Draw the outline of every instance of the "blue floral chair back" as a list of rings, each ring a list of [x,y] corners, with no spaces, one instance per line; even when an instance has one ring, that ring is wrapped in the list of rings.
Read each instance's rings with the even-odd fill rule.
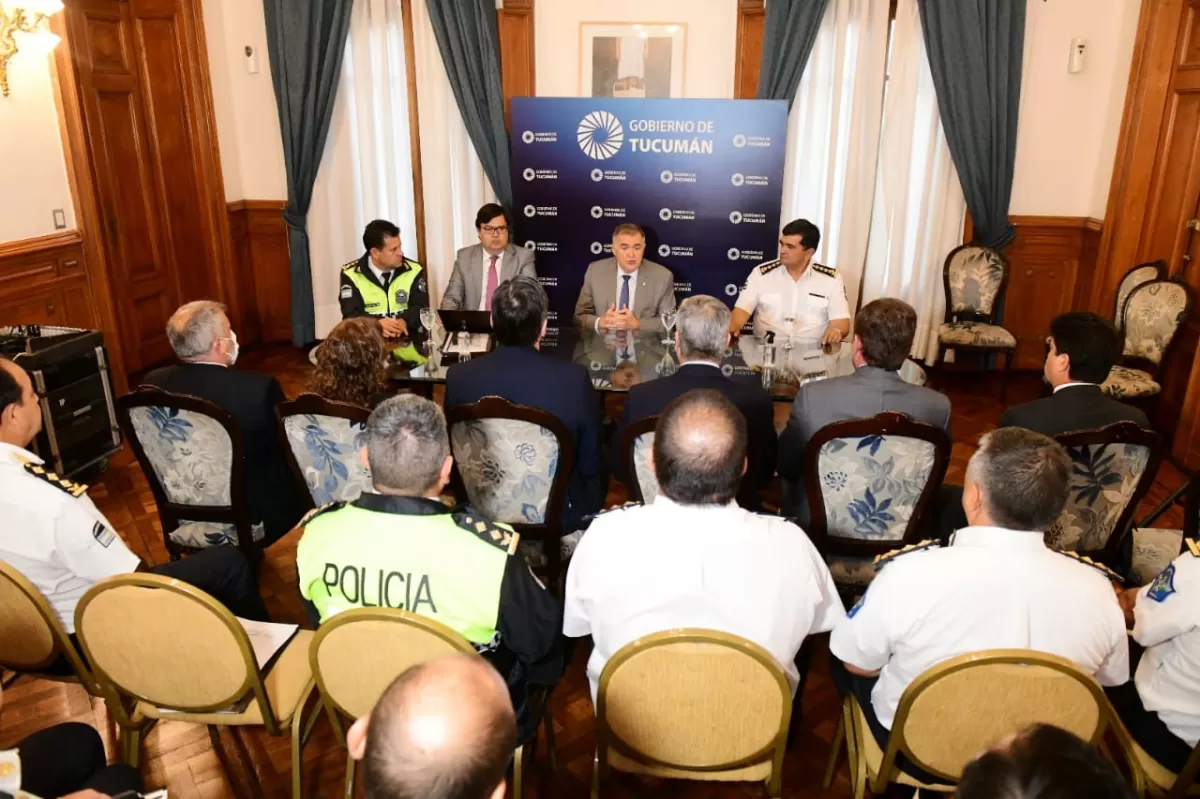
[[[649,504],[658,496],[659,489],[656,477],[650,463],[658,417],[645,418],[631,424],[626,428],[622,440],[616,443],[621,449],[624,459],[624,470],[627,477],[627,487],[632,500]]]
[[[240,546],[254,559],[259,553],[255,544],[263,538],[263,525],[246,519],[244,495],[244,459],[240,432],[231,416],[215,404],[193,397],[143,389],[119,399],[122,426],[148,479],[156,499],[168,550],[177,555],[182,551],[224,545]],[[243,531],[249,531],[250,542],[244,541]]]
[[[950,312],[955,315],[961,314],[968,318],[986,317],[989,322],[993,315],[997,298],[1007,280],[1008,264],[1000,253],[987,247],[971,245],[964,245],[953,250],[948,257],[945,266],[945,278]]]
[[[875,417],[831,424],[817,432],[806,448],[806,489],[810,512],[809,536],[824,555],[838,584],[864,586],[874,575],[873,556],[916,542],[927,530],[934,492],[943,479],[950,451],[950,441],[942,429],[913,421],[901,414],[889,412]]]
[[[1155,366],[1160,365],[1173,338],[1186,318],[1191,303],[1190,290],[1182,283],[1170,280],[1152,280],[1133,288],[1124,307],[1124,357],[1145,360]]]
[[[451,445],[470,503],[488,520],[509,523],[542,524],[546,522],[549,499],[559,460],[559,443],[551,431],[534,424],[517,420],[492,418],[459,422],[451,428]]]
[[[1145,430],[1129,421],[1097,430],[1078,432],[1057,437],[1070,454],[1072,463],[1067,503],[1059,518],[1045,533],[1046,544],[1054,549],[1081,553],[1112,564],[1117,563],[1120,542],[1129,530],[1138,503],[1153,482],[1158,465],[1160,436],[1155,431]]]
[[[1137,265],[1130,269],[1123,277],[1118,286],[1114,307],[1113,322],[1120,330],[1123,326],[1124,322],[1124,306],[1131,292],[1140,285],[1160,278],[1166,272],[1166,263],[1160,260]]]
[[[328,401],[310,393],[281,404],[276,411],[286,452],[297,480],[303,484],[315,507],[338,501],[349,502],[371,487],[371,477],[359,454],[365,446],[367,409],[344,403]]]

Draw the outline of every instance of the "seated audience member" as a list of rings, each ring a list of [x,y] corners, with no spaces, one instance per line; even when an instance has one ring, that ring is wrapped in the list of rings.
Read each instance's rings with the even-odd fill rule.
[[[1048,437],[1018,427],[985,434],[967,469],[963,503],[970,526],[958,531],[950,547],[906,552],[881,561],[868,591],[831,635],[831,675],[843,694],[853,694],[861,705],[877,743],[885,747],[901,695],[909,683],[928,668],[959,655],[996,648],[1032,649],[1069,658],[1104,685],[1119,685],[1128,680],[1128,651],[1122,614],[1111,583],[1101,570],[1046,547],[1042,533],[1057,519],[1065,503],[1071,462],[1064,448]]]
[[[334,327],[316,350],[316,367],[309,381],[308,390],[328,400],[348,403],[371,409],[388,396],[385,344],[379,324],[374,319],[364,318],[345,319]]]
[[[806,636],[830,630],[845,614],[826,564],[801,529],[779,517],[754,514],[736,506],[735,497],[746,466],[746,421],[735,405],[715,390],[688,391],[668,404],[657,424],[652,461],[661,492],[651,505],[625,507],[599,515],[582,538],[569,565],[563,631],[569,637],[593,636],[594,646],[586,668],[594,701],[604,664],[623,646],[647,634],[683,627],[709,628],[742,636],[767,649],[786,672],[794,690],[802,686],[803,668],[794,661]]]
[[[511,226],[507,211],[497,203],[487,203],[479,209],[474,223],[480,242],[458,250],[451,275],[440,305],[441,310],[475,310],[490,311],[492,295],[499,284],[518,275],[536,278],[534,251],[512,244],[510,240]]]
[[[103,742],[99,734],[93,727],[77,722],[67,722],[54,725],[33,733],[20,740],[9,750],[0,749],[0,796],[27,794],[44,799],[98,799],[123,795],[127,792],[140,792],[143,788],[142,778],[137,769],[124,764],[108,766]]]
[[[956,799],[1133,799],[1134,794],[1111,762],[1095,747],[1070,732],[1050,725],[1036,724],[1002,742],[967,765],[960,778],[955,795]]]
[[[779,258],[759,265],[751,271],[731,313],[730,333],[738,336],[752,315],[754,336],[763,336],[769,332],[825,344],[839,344],[850,331],[850,312],[843,282],[836,269],[812,261],[821,238],[819,229],[808,220],[798,219],[788,223],[781,231]]]
[[[569,482],[564,520],[564,532],[579,530],[584,518],[598,512],[605,501],[608,477],[600,447],[601,402],[584,367],[541,354],[538,347],[547,325],[548,301],[544,290],[536,279],[521,275],[500,285],[493,296],[492,311],[493,335],[499,347],[485,356],[451,366],[447,375],[444,404],[447,410],[477,401],[487,396],[499,396],[517,404],[538,408],[555,416],[572,432],[576,454],[576,462]]]
[[[614,461],[620,473],[624,471],[626,453],[621,450],[625,430],[634,422],[660,414],[671,401],[689,390],[711,388],[726,396],[744,416],[747,426],[747,468],[738,493],[738,504],[752,511],[762,508],[759,493],[770,481],[774,473],[777,443],[771,398],[759,384],[732,379],[721,372],[721,359],[732,338],[728,332],[730,311],[724,303],[711,296],[697,295],[685,300],[679,307],[675,333],[675,348],[680,364],[677,373],[634,386],[629,391],[614,441]],[[625,483],[632,479],[631,475],[620,474]]]
[[[612,240],[612,257],[593,262],[588,266],[574,312],[575,323],[582,328],[663,331],[662,312],[676,309],[673,275],[668,268],[643,258],[647,240],[644,230],[636,224],[626,223],[615,227]]]
[[[783,480],[782,513],[807,524],[809,519],[806,495],[802,479],[807,445],[816,432],[828,424],[852,419],[867,418],[888,410],[902,413],[915,420],[950,431],[951,405],[948,397],[934,390],[905,382],[898,373],[911,351],[917,320],[915,310],[904,302],[893,299],[879,299],[866,304],[854,318],[853,356],[854,374],[803,384],[796,395],[786,427],[780,437],[778,471]]]
[[[194,301],[181,306],[167,322],[167,335],[172,348],[182,363],[153,370],[143,378],[143,383],[174,393],[192,395],[215,403],[233,416],[242,432],[246,459],[246,501],[252,522],[262,522],[265,530],[264,545],[271,544],[289,531],[303,513],[307,498],[301,497],[286,464],[278,436],[275,407],[286,399],[279,382],[268,375],[234,369],[239,353],[238,342],[222,305],[209,301]]]
[[[343,319],[367,316],[378,318],[385,339],[397,339],[409,336],[419,328],[420,309],[430,307],[425,271],[421,264],[403,255],[399,228],[386,220],[374,220],[366,225],[362,239],[366,252],[356,260],[343,265],[340,278],[339,299]]]
[[[1133,632],[1130,657],[1135,676],[1133,682],[1107,690],[1111,703],[1137,743],[1161,765],[1176,773],[1180,772],[1200,738],[1200,576],[1200,546],[1189,540],[1189,548],[1148,585],[1127,590],[1122,597]]]
[[[380,404],[368,418],[366,455],[374,487],[349,504],[336,503],[309,516],[296,553],[300,593],[314,604],[321,621],[353,607],[391,607],[430,617],[458,630],[505,676],[524,731],[530,737],[537,726],[527,702],[528,683],[553,685],[564,670],[560,603],[538,582],[517,550],[518,535],[477,517],[469,508],[456,512],[438,499],[450,479],[453,464],[444,416],[435,403],[413,395],[399,395]]]
[[[42,459],[27,449],[42,427],[41,409],[27,372],[13,362],[0,357],[0,519],[0,559],[21,573],[45,596],[69,635],[75,632],[75,608],[82,595],[96,583],[106,578],[135,571],[141,564],[107,520],[98,510],[82,486],[48,472]],[[237,615],[256,620],[266,620],[267,613],[257,590],[253,569],[238,549],[220,545],[149,569],[153,573],[175,578],[207,592]],[[69,666],[64,658],[51,671],[69,673]]]
[[[375,799],[502,799],[506,789],[506,773],[517,743],[514,715],[501,678],[482,659],[466,655],[453,655],[415,666],[398,677],[379,699],[371,713],[355,722],[348,732],[347,743],[351,757],[362,762],[366,796]]]

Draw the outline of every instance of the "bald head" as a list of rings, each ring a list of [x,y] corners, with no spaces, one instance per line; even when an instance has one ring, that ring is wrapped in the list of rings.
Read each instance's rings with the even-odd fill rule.
[[[228,362],[231,345],[231,328],[224,306],[217,302],[201,300],[186,303],[174,312],[168,321],[166,330],[169,342],[177,357],[186,362],[205,361]]]
[[[671,500],[688,505],[726,505],[735,498],[741,478],[745,470],[747,441],[746,422],[740,411],[724,395],[712,390],[696,390],[685,393],[670,403],[660,416],[657,424],[653,449],[654,470],[661,492]]]
[[[356,723],[349,740],[352,753],[363,760],[367,799],[485,799],[503,796],[504,776],[516,745],[516,722],[507,688],[497,671],[480,657],[466,654],[447,657],[411,668],[395,680],[379,700],[369,717]]]

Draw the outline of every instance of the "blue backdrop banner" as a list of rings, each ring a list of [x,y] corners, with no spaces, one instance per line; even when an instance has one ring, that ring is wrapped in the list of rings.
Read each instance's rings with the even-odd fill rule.
[[[787,129],[787,102],[763,100],[651,100],[596,98],[513,98],[511,112],[515,243],[536,251],[537,271],[550,297],[550,327],[569,326],[588,263],[610,256],[612,231],[619,223],[634,222],[647,230],[646,258],[670,268],[674,275],[677,299],[700,293],[720,297],[732,306],[752,266],[776,257]]]

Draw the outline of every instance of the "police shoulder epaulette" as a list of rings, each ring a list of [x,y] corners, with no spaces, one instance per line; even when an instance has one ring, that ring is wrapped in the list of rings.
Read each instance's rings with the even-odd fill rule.
[[[759,274],[768,274],[782,265],[782,262],[778,259],[761,264],[758,268]]]
[[[458,526],[473,533],[480,539],[506,551],[509,556],[516,554],[519,540],[519,533],[504,529],[469,512],[456,512],[451,515]]]
[[[302,528],[318,516],[330,511],[337,510],[345,506],[346,502],[334,501],[311,510],[304,515],[295,526]]]
[[[629,501],[621,505],[601,510],[590,516],[585,518],[585,522],[589,522],[604,515],[615,512],[643,506],[642,502]]]
[[[1185,539],[1185,545],[1187,549],[1193,557],[1200,558],[1200,543],[1194,539]]]
[[[56,487],[77,498],[86,493],[88,486],[61,477],[52,471],[47,470],[44,466],[27,461],[22,464],[26,472]]]
[[[341,269],[344,271],[348,271],[354,268],[358,265],[360,259],[356,259],[342,265]]]
[[[876,556],[874,563],[875,568],[878,569],[884,565],[903,555],[939,547],[941,546],[937,540],[929,539],[889,552]]]
[[[1120,574],[1108,567],[1076,552],[1064,551],[1055,550],[1060,554],[1099,571],[1109,579],[1123,584],[1126,580]]]
[[[812,268],[817,272],[832,277],[837,277],[837,269],[832,267],[826,266],[821,264],[813,263]]]

